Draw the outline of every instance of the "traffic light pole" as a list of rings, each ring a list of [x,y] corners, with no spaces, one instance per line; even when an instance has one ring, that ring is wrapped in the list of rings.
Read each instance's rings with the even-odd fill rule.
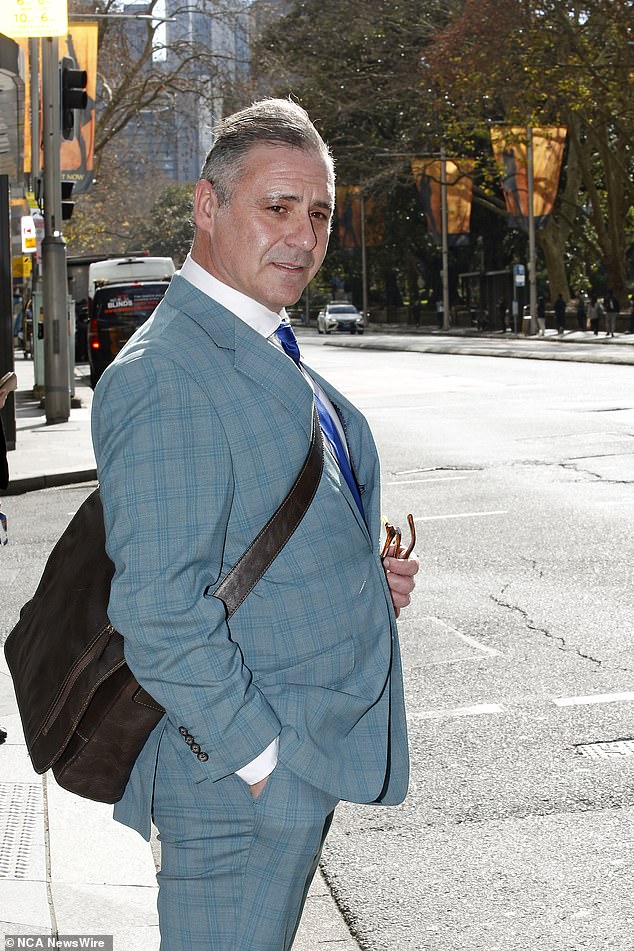
[[[451,326],[450,314],[449,277],[448,232],[448,206],[447,183],[447,165],[446,148],[443,142],[440,149],[441,163],[441,205],[442,279],[443,303],[443,330],[449,330]]]
[[[67,281],[65,243],[61,231],[62,223],[60,155],[61,133],[61,101],[58,44],[58,37],[45,37],[42,41],[43,152],[44,157],[43,184],[45,235],[42,245],[43,298],[44,320],[44,390],[46,422],[50,424],[68,421],[70,414],[69,357],[69,340],[67,306]]]

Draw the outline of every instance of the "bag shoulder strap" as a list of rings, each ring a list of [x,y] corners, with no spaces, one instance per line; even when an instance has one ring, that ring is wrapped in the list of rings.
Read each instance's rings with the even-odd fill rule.
[[[323,467],[323,437],[316,406],[313,406],[312,433],[310,447],[302,468],[288,494],[275,512],[234,566],[212,594],[224,602],[228,620],[241,604],[279,554],[301,522],[313,499],[319,483]]]

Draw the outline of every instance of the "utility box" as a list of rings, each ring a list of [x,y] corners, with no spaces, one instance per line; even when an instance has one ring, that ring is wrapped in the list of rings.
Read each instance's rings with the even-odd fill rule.
[[[43,296],[41,290],[33,293],[33,349],[34,371],[34,396],[43,400],[45,387],[44,323]],[[67,314],[69,330],[68,340],[69,344],[69,356],[68,360],[69,372],[69,390],[72,399],[75,394],[75,334],[76,326],[75,303],[73,297],[67,296]]]

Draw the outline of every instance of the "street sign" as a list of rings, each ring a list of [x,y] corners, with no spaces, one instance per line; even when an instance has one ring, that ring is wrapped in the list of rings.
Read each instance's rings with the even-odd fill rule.
[[[525,286],[525,266],[522,264],[517,264],[513,266],[513,271],[514,283],[515,287],[521,287]]]
[[[36,253],[37,247],[37,240],[35,224],[32,216],[21,216],[21,232],[22,254],[32,254]]]
[[[68,26],[67,0],[2,0],[0,12],[0,32],[13,38],[60,36],[67,34]]]

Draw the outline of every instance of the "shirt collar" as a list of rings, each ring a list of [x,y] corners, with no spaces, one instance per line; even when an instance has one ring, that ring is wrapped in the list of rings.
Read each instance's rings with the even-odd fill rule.
[[[198,289],[230,311],[256,331],[266,338],[270,337],[279,326],[281,321],[287,319],[284,307],[279,313],[275,313],[241,292],[220,281],[196,262],[188,255],[180,271],[180,275]]]

